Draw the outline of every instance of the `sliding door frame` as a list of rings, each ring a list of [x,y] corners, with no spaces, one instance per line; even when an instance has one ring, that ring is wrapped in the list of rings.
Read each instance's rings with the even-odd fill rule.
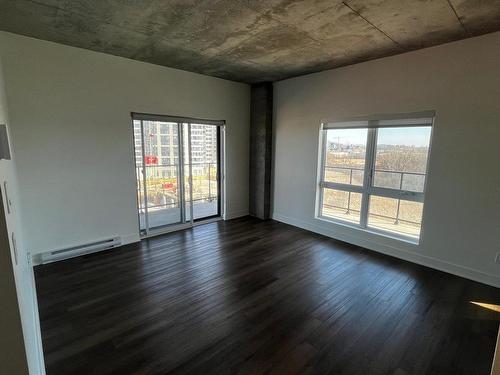
[[[219,197],[217,201],[217,213],[213,215],[193,220],[193,223],[202,222],[206,220],[220,218],[218,217],[223,217],[222,206],[223,208],[222,199],[222,194],[223,188],[222,179],[223,173],[221,173],[222,169],[222,157],[221,138],[223,137],[223,133],[224,127],[219,125],[217,128],[216,142],[217,148],[217,158],[216,162],[217,168],[217,189]],[[197,124],[206,125],[206,124],[195,122],[192,124]],[[190,130],[191,124],[190,122],[188,125]],[[191,170],[190,173],[191,176]]]
[[[222,220],[225,216],[225,120],[215,120],[201,119],[186,117],[150,114],[131,112],[132,126],[134,121],[140,121],[141,131],[141,142],[142,172],[144,196],[145,229],[140,229],[140,203],[138,198],[137,202],[138,224],[141,238],[145,238],[180,230],[215,221]],[[180,223],[175,223],[151,229],[149,223],[147,201],[147,175],[145,165],[145,149],[144,128],[143,121],[155,121],[172,123],[176,123],[178,128],[178,174],[177,178],[179,195]],[[194,212],[192,181],[192,161],[191,138],[191,124],[209,125],[217,127],[217,186],[218,190],[217,209],[217,214],[202,218],[194,219],[193,210]],[[186,200],[185,183],[185,172],[186,163],[189,169],[189,200]],[[189,220],[186,220],[186,206],[189,202],[190,213]],[[136,161],[134,156],[134,167],[136,171],[136,192],[138,177]],[[187,131],[187,145],[184,145],[185,129],[185,123]],[[184,147],[187,147],[188,163],[185,159],[185,152]]]

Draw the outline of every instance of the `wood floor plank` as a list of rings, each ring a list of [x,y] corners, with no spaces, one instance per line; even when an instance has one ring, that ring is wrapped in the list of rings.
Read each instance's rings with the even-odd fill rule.
[[[424,374],[489,375],[500,321],[499,313],[471,303],[472,301],[500,305],[500,290],[441,272],[385,256],[274,221],[262,221],[247,217],[224,222],[217,222],[153,238],[117,249],[36,267],[35,271],[45,357],[48,375],[71,374],[130,374],[141,375],[164,374],[359,374],[420,375]]]

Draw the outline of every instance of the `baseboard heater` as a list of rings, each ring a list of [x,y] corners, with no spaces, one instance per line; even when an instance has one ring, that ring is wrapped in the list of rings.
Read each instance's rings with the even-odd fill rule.
[[[41,254],[41,263],[44,264],[79,256],[101,251],[113,248],[120,246],[122,242],[120,237],[114,237],[107,239],[98,241],[81,245],[70,247]]]

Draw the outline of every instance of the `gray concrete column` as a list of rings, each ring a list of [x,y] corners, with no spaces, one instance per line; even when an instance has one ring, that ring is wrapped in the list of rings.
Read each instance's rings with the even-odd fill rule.
[[[250,215],[264,220],[270,218],[272,151],[272,129],[273,107],[273,87],[271,82],[252,85],[251,92],[250,147],[250,177],[249,181],[250,189],[250,199],[249,208]]]

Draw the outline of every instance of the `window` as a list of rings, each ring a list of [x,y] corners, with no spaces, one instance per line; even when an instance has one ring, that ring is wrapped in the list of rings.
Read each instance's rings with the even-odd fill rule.
[[[171,132],[171,124],[160,123],[160,133],[163,134],[170,134]]]
[[[341,222],[382,234],[418,241],[420,237],[424,199],[424,194],[433,120],[433,114],[427,113],[415,118],[392,118],[388,120],[373,119],[342,122],[323,123],[321,133],[321,160],[318,196],[318,217],[327,220]]]

